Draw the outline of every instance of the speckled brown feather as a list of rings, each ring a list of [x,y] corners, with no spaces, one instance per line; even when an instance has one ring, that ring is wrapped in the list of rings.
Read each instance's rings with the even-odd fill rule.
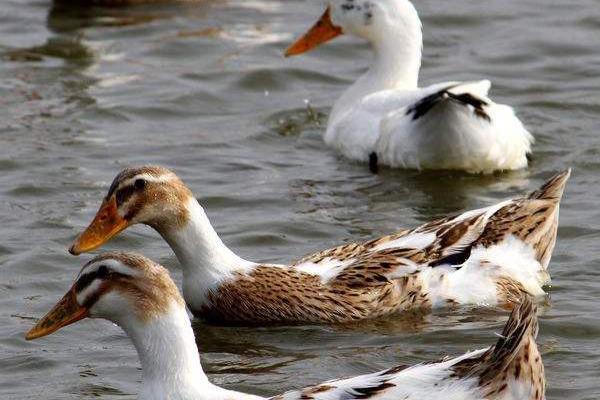
[[[258,266],[248,274],[238,274],[209,294],[206,305],[201,310],[192,310],[195,316],[221,323],[263,324],[268,323],[293,322],[318,323],[325,321],[340,323],[381,316],[417,307],[427,307],[427,299],[421,295],[419,279],[416,273],[393,281],[385,279],[375,271],[369,271],[358,266],[351,269],[352,273],[346,271],[331,282],[323,283],[318,276],[284,267]]]
[[[515,380],[531,388],[530,396],[521,400],[541,400],[545,398],[545,382],[544,367],[535,341],[538,331],[536,312],[536,307],[531,296],[522,296],[518,307],[514,309],[496,345],[477,358],[466,359],[454,365],[452,369],[456,378],[463,379],[476,376],[479,380],[479,385],[486,399],[493,399],[502,396],[503,391],[508,390],[511,380]]]
[[[319,263],[320,262],[327,258],[331,258],[343,261],[360,256],[361,255],[367,253],[377,246],[400,238],[411,232],[410,230],[402,230],[393,234],[385,236],[362,243],[352,243],[339,246],[308,255],[301,259],[294,262],[295,265],[301,264],[307,262]]]
[[[513,204],[503,208],[493,215],[487,225],[489,227],[474,244],[487,246],[497,243],[510,234],[515,236],[534,247],[538,259],[543,266],[547,267],[555,245],[558,225],[559,204],[572,170],[567,170],[555,176],[548,181],[539,189],[531,193],[528,197],[516,200]]]

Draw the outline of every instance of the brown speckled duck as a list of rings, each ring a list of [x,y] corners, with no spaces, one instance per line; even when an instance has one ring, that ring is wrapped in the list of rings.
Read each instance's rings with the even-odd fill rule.
[[[142,383],[139,398],[146,400],[178,399],[183,400],[259,400],[264,398],[222,388],[211,383],[203,372],[192,328],[182,298],[166,269],[141,256],[127,253],[108,253],[95,258],[83,267],[70,290],[26,335],[29,340],[48,335],[65,326],[86,318],[104,318],[120,326],[132,340],[140,358],[142,369]],[[514,309],[500,337],[495,346],[467,353],[459,357],[408,367],[397,367],[374,373],[345,379],[329,381],[312,387],[295,390],[270,399],[274,400],[352,400],[363,399],[395,400],[401,399],[414,400],[544,400],[545,386],[544,367],[535,341],[537,334],[536,308],[529,296],[524,296]]]
[[[124,170],[116,176],[93,221],[71,246],[70,253],[77,254],[95,249],[129,226],[140,223],[153,227],[171,246],[183,269],[183,294],[188,306],[195,316],[219,323],[236,324],[307,323],[338,323],[385,316],[414,309],[428,309],[459,305],[502,306],[510,308],[523,293],[538,297],[545,295],[543,287],[551,281],[547,269],[556,239],[560,202],[570,171],[557,174],[540,188],[527,196],[501,202],[492,206],[437,220],[419,227],[360,243],[347,244],[310,255],[287,265],[263,264],[244,260],[229,249],[217,235],[203,209],[191,192],[175,173],[163,167],[145,166]]]

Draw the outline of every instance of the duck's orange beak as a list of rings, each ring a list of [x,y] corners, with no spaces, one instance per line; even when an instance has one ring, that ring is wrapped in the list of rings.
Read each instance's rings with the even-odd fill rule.
[[[26,340],[31,340],[46,336],[51,334],[63,327],[69,325],[87,317],[90,314],[87,308],[79,305],[77,302],[74,287],[26,334]]]
[[[306,33],[289,47],[288,48],[285,53],[286,57],[292,56],[304,53],[344,33],[341,28],[332,23],[330,15],[330,8],[328,7],[317,23]]]
[[[74,242],[69,250],[70,254],[77,255],[82,253],[91,251],[97,248],[125,229],[129,225],[127,220],[120,216],[118,212],[115,198],[113,195],[109,200],[104,200],[91,224],[86,229]]]

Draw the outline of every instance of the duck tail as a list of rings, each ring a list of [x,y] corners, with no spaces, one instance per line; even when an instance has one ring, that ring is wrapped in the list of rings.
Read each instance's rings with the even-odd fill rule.
[[[516,357],[522,353],[524,349],[531,340],[535,346],[535,342],[538,332],[537,307],[532,296],[524,294],[520,299],[520,303],[514,308],[498,340],[493,348],[492,356],[494,367],[499,367],[504,368],[512,364]]]
[[[480,374],[480,386],[491,394],[492,391],[497,393],[506,390],[511,390],[511,382],[514,389],[522,392],[516,397],[521,399],[536,400],[545,398],[545,379],[544,368],[536,342],[538,331],[537,308],[532,297],[524,294],[519,305],[514,308],[500,338],[491,350],[490,358],[487,368]]]
[[[490,85],[489,81],[484,81],[479,83],[472,83],[451,85],[425,97],[408,107],[406,115],[412,116],[413,121],[419,120],[435,107],[441,104],[459,104],[463,106],[470,106],[476,116],[488,122],[491,122],[491,118],[487,112],[486,108],[490,104],[479,95],[475,92],[482,92],[487,94]],[[480,90],[469,91],[476,88]],[[477,86],[484,86],[483,89]]]
[[[496,344],[479,357],[472,359],[467,359],[454,366],[455,372],[458,376],[478,378],[479,386],[486,399],[505,398],[506,392],[516,394],[515,398],[526,400],[535,400],[544,399],[545,389],[545,378],[543,364],[535,341],[538,333],[537,308],[532,297],[528,295],[523,295],[520,300],[520,304],[514,308]]]
[[[532,200],[551,200],[556,202],[560,201],[562,197],[568,180],[571,174],[571,170],[570,168],[554,176],[543,185],[537,190],[531,193],[528,198]]]
[[[524,241],[533,244],[536,252],[536,257],[544,269],[547,270],[556,241],[558,226],[559,210],[560,204],[566,185],[571,173],[571,168],[554,176],[537,190],[531,193],[527,199],[529,204],[526,208],[531,216],[532,226],[538,222],[541,229],[533,231]]]
[[[547,270],[556,242],[560,204],[566,185],[571,173],[570,169],[558,174],[551,178],[537,190],[532,192],[529,196],[515,200],[511,205],[500,210],[491,218],[488,224],[489,231],[485,237],[492,237],[500,232],[509,233],[532,247],[535,253],[535,258],[540,264],[543,270]],[[550,276],[540,276],[540,284],[547,284]],[[518,226],[519,230],[511,229]]]

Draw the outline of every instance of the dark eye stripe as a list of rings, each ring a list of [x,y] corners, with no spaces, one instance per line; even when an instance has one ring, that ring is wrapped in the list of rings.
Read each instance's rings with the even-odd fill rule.
[[[77,293],[81,292],[89,286],[97,277],[97,271],[93,271],[95,272],[88,273],[81,276],[77,281],[75,285],[75,289]]]
[[[117,206],[121,205],[130,198],[133,193],[135,192],[135,188],[132,186],[127,186],[117,191],[115,197],[116,195],[116,200]]]
[[[144,168],[127,168],[120,172],[114,179],[108,191],[106,198],[108,201],[114,193],[119,185],[123,182],[127,181],[129,179],[133,178],[141,173],[145,172]]]
[[[130,278],[130,276],[128,275],[113,271],[109,270],[105,265],[101,265],[97,270],[83,275],[79,278],[75,284],[75,289],[76,293],[80,293],[88,287],[96,279],[104,280],[104,281],[113,279],[122,278]]]

